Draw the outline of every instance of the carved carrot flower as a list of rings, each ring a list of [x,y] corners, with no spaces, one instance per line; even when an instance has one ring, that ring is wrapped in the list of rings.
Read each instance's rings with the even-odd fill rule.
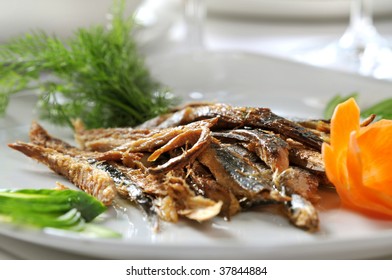
[[[360,110],[353,97],[337,106],[331,121],[331,128],[330,143],[324,143],[322,149],[322,153],[325,165],[326,173],[330,181],[334,184],[343,204],[348,207],[367,214],[392,218],[392,120],[381,120],[370,124],[364,127],[360,127]]]

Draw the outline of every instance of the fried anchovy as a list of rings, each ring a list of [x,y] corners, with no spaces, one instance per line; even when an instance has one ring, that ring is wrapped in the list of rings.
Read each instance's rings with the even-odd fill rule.
[[[65,177],[79,188],[96,198],[106,205],[111,205],[116,193],[113,181],[107,173],[94,167],[82,158],[75,158],[52,149],[29,143],[17,142],[18,143],[9,144],[10,147],[23,153],[27,156],[32,158],[44,164],[57,173]]]
[[[115,148],[124,144],[124,142],[138,139],[148,137],[155,132],[148,129],[119,128],[101,128],[85,130],[83,123],[79,119],[73,123],[75,132],[74,136],[76,141],[83,150],[96,151],[104,152]]]
[[[187,124],[199,120],[218,117],[219,119],[214,128],[230,128],[249,127],[266,129],[282,135],[288,138],[292,138],[317,150],[321,150],[321,146],[323,141],[319,136],[310,130],[294,122],[274,114],[269,108],[234,107],[224,104],[215,104],[215,105],[192,107],[188,107],[174,113],[159,124],[158,128],[164,128]]]
[[[112,179],[116,185],[116,188],[126,189],[128,193],[128,199],[136,203],[146,215],[151,222],[154,229],[158,229],[159,225],[159,221],[158,217],[153,201],[152,197],[144,193],[142,189],[133,182],[122,172],[109,163],[104,161],[98,161],[95,159],[89,158],[91,159],[86,160],[93,166],[103,171],[107,172]]]
[[[240,206],[238,201],[229,189],[221,185],[215,180],[213,175],[197,160],[187,167],[187,171],[189,184],[196,193],[211,199],[215,201],[223,201],[222,209],[220,214],[224,217],[229,220],[233,215],[240,211]]]
[[[87,158],[86,161],[94,167],[106,172],[114,182],[116,190],[123,195],[122,190],[125,190],[129,199],[139,205],[142,210],[151,220],[154,227],[158,229],[158,221],[153,203],[153,199],[149,196],[143,193],[143,192],[137,185],[133,184],[129,178],[123,173],[112,165],[105,161],[99,161],[91,157],[98,155],[94,153],[83,151],[59,139],[52,136],[42,127],[37,122],[33,122],[30,132],[30,139],[33,143],[47,148],[51,148],[66,155],[77,158]]]
[[[266,167],[263,172],[262,165],[254,163],[244,157],[241,151],[237,153],[238,146],[212,143],[210,148],[201,156],[201,162],[207,166],[214,175],[217,181],[230,188],[239,200],[242,207],[248,208],[254,205],[269,203],[274,203],[282,205],[286,210],[287,216],[292,223],[297,226],[314,232],[318,227],[319,220],[316,209],[310,202],[301,196],[295,193],[286,193],[285,186],[277,186],[273,184],[272,173],[270,169]]]
[[[238,199],[242,207],[247,208],[253,205],[262,203],[281,202],[285,201],[289,198],[282,196],[278,190],[272,185],[272,173],[270,169],[261,172],[260,168],[248,161],[245,161],[241,155],[237,154],[223,145],[216,143],[211,143],[210,147],[203,153],[199,157],[200,162],[208,168],[214,176],[218,183],[229,188]]]
[[[103,153],[101,157],[97,157],[97,159],[104,159],[108,157],[118,161],[122,159],[124,152],[149,152],[153,153],[146,159],[150,162],[154,162],[163,154],[171,151],[177,148],[184,146],[183,152],[179,155],[170,158],[167,162],[151,167],[150,172],[154,174],[158,174],[167,172],[173,169],[178,169],[183,167],[187,164],[195,159],[209,144],[211,137],[209,127],[213,126],[218,119],[214,118],[209,120],[192,123],[188,125],[174,128],[163,129],[149,137],[139,139],[132,141],[126,141],[123,145],[105,153]]]
[[[288,144],[283,140],[276,135],[265,132],[259,130],[251,129],[236,129],[231,131],[217,132],[213,132],[211,136],[221,139],[231,139],[235,141],[243,144],[248,150],[257,154],[274,172],[276,171],[281,172],[289,167],[288,148]]]
[[[291,196],[291,200],[284,203],[285,208],[287,212],[287,215],[292,223],[298,227],[311,231],[311,232],[316,231],[319,227],[319,219],[317,211],[311,202],[300,196],[301,195],[293,194]]]
[[[312,202],[317,202],[320,198],[317,192],[319,184],[319,177],[304,169],[293,166],[274,177],[274,181],[276,186],[284,186],[287,195],[295,194],[300,195],[304,198]]]

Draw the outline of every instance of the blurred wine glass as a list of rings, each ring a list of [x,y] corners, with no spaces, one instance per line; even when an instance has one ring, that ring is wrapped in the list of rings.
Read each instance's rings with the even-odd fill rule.
[[[137,36],[139,44],[143,46],[143,50],[147,50],[149,54],[158,55],[168,55],[193,51],[199,51],[204,50],[204,22],[206,15],[205,0],[164,0],[160,1],[154,0],[144,0],[138,9],[135,15],[136,21],[140,27]]]
[[[204,23],[206,12],[205,4],[204,0],[183,0],[183,14],[185,26],[185,34],[184,38],[185,44],[186,49],[192,51],[200,51],[204,49]]]
[[[373,21],[373,0],[351,0],[350,19],[350,24],[340,39],[320,49],[312,50],[308,52],[299,54],[295,57],[299,60],[318,66],[340,69],[358,73],[365,76],[370,76],[379,79],[392,79],[392,50],[388,41],[383,37],[379,33],[375,27]]]
[[[214,51],[209,50],[205,43],[204,28],[206,13],[205,0],[181,0],[179,18],[167,32],[167,41],[160,46],[158,51],[148,57],[148,62],[152,73],[158,80],[167,85],[181,98],[184,103],[189,102],[201,102],[205,101],[228,102],[235,98],[226,90],[227,78],[227,70],[223,61],[233,56],[231,54]]]

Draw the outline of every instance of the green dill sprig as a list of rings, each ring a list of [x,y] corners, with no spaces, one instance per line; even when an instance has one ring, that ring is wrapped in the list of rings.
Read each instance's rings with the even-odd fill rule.
[[[371,106],[366,108],[361,111],[361,116],[365,117],[371,115],[371,114],[375,114],[378,119],[392,119],[392,98],[387,98]]]
[[[361,108],[361,117],[366,118],[373,114],[376,115],[376,119],[392,119],[392,98],[388,98],[380,101],[370,106],[365,108]],[[359,99],[359,93],[354,93],[344,96],[340,95],[336,95],[330,99],[325,108],[323,114],[324,118],[329,119],[332,117],[334,111],[336,106],[341,103],[349,99],[349,98],[353,98],[357,100]]]
[[[139,54],[136,43],[132,36],[134,21],[132,17],[124,17],[125,0],[114,1],[113,10],[113,18],[109,28],[100,25],[89,28],[80,28],[65,42],[54,36],[49,36],[44,32],[40,31],[29,33],[22,37],[16,38],[5,44],[0,46],[0,114],[4,114],[12,94],[25,90],[34,90],[38,92],[38,106],[41,118],[46,119],[56,124],[62,125],[71,124],[72,119],[80,118],[88,128],[101,127],[110,127],[133,126],[164,112],[177,103],[177,99],[152,78],[142,56]]]

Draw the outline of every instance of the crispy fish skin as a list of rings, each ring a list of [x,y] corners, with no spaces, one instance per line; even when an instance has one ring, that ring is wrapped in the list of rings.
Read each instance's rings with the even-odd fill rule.
[[[132,141],[125,142],[125,144],[103,154],[97,159],[105,159],[110,158],[114,160],[120,160],[127,153],[133,153],[138,152],[151,153],[148,159],[149,162],[156,162],[159,157],[163,154],[184,146],[183,152],[179,155],[170,158],[167,162],[150,166],[150,172],[155,174],[164,173],[174,169],[178,169],[182,168],[197,157],[208,145],[211,139],[211,133],[209,128],[215,124],[217,120],[216,118],[208,120],[192,123],[188,125],[175,128],[164,129],[148,137]]]
[[[304,198],[312,202],[317,202],[320,198],[317,191],[319,186],[319,178],[315,175],[304,169],[296,167],[291,167],[274,177],[275,185],[281,187],[282,185],[285,189],[286,193],[290,195],[295,194],[300,195]]]
[[[161,129],[172,128],[177,126],[186,125],[200,120],[204,120],[214,118],[218,118],[218,122],[213,127],[214,131],[216,129],[248,127],[259,128],[269,130],[281,135],[287,138],[291,138],[312,148],[319,151],[323,142],[322,137],[311,130],[298,123],[279,116],[273,113],[269,108],[235,107],[225,104],[218,104],[202,105],[198,106],[192,106],[186,107],[169,115],[165,115],[164,120],[151,129]],[[76,129],[77,140],[83,135],[88,133],[81,128]],[[110,133],[104,136],[106,132],[101,130],[100,137],[106,138],[109,137]],[[141,125],[140,130],[146,130],[146,125]],[[137,128],[131,132],[137,134]],[[123,131],[120,135],[127,134]],[[82,145],[86,141],[81,141]]]
[[[159,224],[155,207],[153,202],[153,198],[147,194],[146,195],[140,187],[133,182],[120,170],[116,167],[117,163],[110,163],[106,161],[99,161],[93,157],[99,156],[95,153],[81,150],[63,141],[52,136],[41,126],[37,123],[33,122],[29,133],[31,142],[46,148],[52,148],[58,152],[72,157],[83,158],[92,166],[107,173],[113,181],[117,192],[123,197],[135,203],[146,215],[151,222],[155,230],[158,230]]]
[[[111,205],[116,194],[114,182],[107,173],[94,167],[85,160],[80,158],[75,158],[71,156],[58,152],[54,149],[42,147],[35,144],[19,142],[9,144],[9,147],[21,152],[37,161],[46,165],[55,172],[63,176],[79,188],[93,196],[106,205]]]
[[[202,196],[192,191],[190,186],[185,179],[185,172],[181,169],[171,170],[168,172],[155,174],[151,173],[149,168],[145,166],[142,162],[141,154],[125,153],[123,159],[123,165],[117,166],[131,181],[146,193],[155,197],[154,203],[157,207],[157,211],[159,215],[163,220],[171,222],[177,222],[180,216],[184,216],[190,219],[195,220],[200,222],[211,219],[220,213],[222,205],[222,201],[215,201],[207,197]]]
[[[158,176],[151,174],[148,169],[141,163],[142,153],[133,153],[125,152],[121,159],[125,165],[120,162],[109,162],[101,160],[101,153],[97,153],[81,150],[72,146],[67,143],[48,134],[48,132],[37,123],[33,123],[30,133],[30,140],[38,144],[37,148],[45,149],[49,147],[72,160],[86,162],[96,169],[107,173],[114,183],[115,190],[123,197],[133,202],[143,210],[156,231],[159,227],[159,221],[156,214],[161,218],[167,221],[174,222],[178,222],[178,215],[182,215],[194,220],[201,221],[212,218],[219,213],[221,206],[221,202],[217,202],[204,197],[195,195],[190,189],[183,178],[176,176],[171,172]],[[62,169],[61,175],[67,173]],[[111,160],[110,156],[105,158]]]
[[[115,148],[122,145],[127,141],[132,140],[136,140],[142,138],[148,137],[155,132],[150,129],[117,128],[109,128],[85,129],[85,128],[81,120],[76,120],[73,122],[74,130],[74,137],[76,141],[82,150],[95,151],[104,152]]]
[[[311,202],[295,192],[299,190],[307,194],[308,188],[307,183],[313,178],[310,173],[302,174],[298,172],[287,172],[294,169],[291,168],[287,169],[281,173],[279,182],[274,182],[272,171],[269,169],[264,172],[260,169],[260,165],[254,165],[239,153],[236,155],[235,145],[226,149],[224,145],[212,144],[213,148],[208,148],[206,152],[200,157],[200,161],[207,166],[214,175],[217,182],[223,184],[231,189],[239,201],[242,208],[247,208],[258,204],[271,203],[283,205],[287,216],[292,223],[298,227],[311,231],[316,231],[318,227],[319,221],[317,211]],[[288,175],[301,175],[300,178],[294,178]],[[296,187],[296,183],[304,184]],[[304,188],[305,190],[298,189],[300,187]],[[274,183],[283,184],[278,185]]]
[[[158,231],[159,227],[159,220],[154,202],[154,198],[151,196],[143,192],[143,190],[124,173],[113,164],[104,161],[100,162],[94,159],[88,159],[88,162],[97,168],[106,172],[111,177],[115,184],[116,190],[125,190],[126,198],[135,203],[145,214],[147,218],[150,222],[154,231]]]
[[[286,140],[289,146],[289,159],[291,163],[300,167],[314,172],[321,173],[325,173],[325,169],[324,164],[322,157],[321,152],[311,149],[298,142],[291,139]]]
[[[261,160],[265,162],[272,170],[273,172],[277,171],[279,174],[289,167],[289,155],[288,144],[282,139],[275,135],[255,129],[234,129],[230,131],[216,132],[212,132],[212,136],[221,139],[232,139],[246,147],[249,151],[253,152],[259,156]]]
[[[289,152],[289,156],[290,160],[292,163],[305,169],[320,173],[324,173],[325,171],[324,163],[322,157],[320,153],[312,150],[300,148],[291,148]]]
[[[271,168],[273,172],[277,171],[279,174],[289,167],[288,144],[283,140],[277,136],[273,134],[269,134],[258,130],[248,130],[243,129],[239,130],[235,130],[232,132],[249,137],[250,141],[244,145],[250,150],[255,153]]]
[[[310,232],[316,232],[319,228],[319,218],[318,213],[316,209],[311,202],[305,199],[301,196],[296,194],[291,195],[291,200],[285,203],[285,208],[290,221],[296,226],[304,229]]]
[[[282,135],[287,138],[292,138],[308,146],[317,150],[321,150],[323,139],[312,131],[294,122],[274,114],[269,108],[249,107],[235,107],[225,104],[216,104],[212,105],[192,107],[187,107],[174,113],[159,124],[158,128],[166,128],[178,125],[183,125],[200,120],[218,117],[218,122],[213,128],[213,129],[249,127],[266,129]]]
[[[197,156],[202,153],[209,144],[211,140],[211,134],[209,128],[201,126],[199,129],[192,130],[179,135],[171,140],[164,146],[153,153],[151,155],[148,159],[150,161],[154,161],[163,153],[182,146],[185,145],[191,145],[191,148],[185,149],[181,155],[172,158],[165,163],[156,167],[150,168],[150,172],[155,173],[161,173],[169,171],[171,169],[182,168],[194,161]]]
[[[222,186],[216,181],[212,175],[199,161],[194,161],[191,165],[187,167],[187,178],[190,182],[189,184],[195,192],[205,197],[207,197],[215,201],[222,201],[221,215],[229,220],[230,218],[241,210],[240,204],[232,192],[227,188]]]
[[[307,119],[303,120],[293,120],[297,123],[307,128],[315,130],[321,132],[329,134],[330,132],[330,120],[318,119]]]
[[[216,216],[220,213],[222,205],[222,201],[215,201],[211,199],[195,194],[182,176],[175,176],[175,174],[169,173],[166,177],[165,183],[167,192],[169,197],[173,200],[176,205],[177,210],[178,214],[199,222],[209,220]]]
[[[242,207],[247,208],[255,204],[266,203],[281,202],[288,201],[287,197],[282,195],[276,188],[274,188],[271,176],[272,172],[261,173],[259,168],[248,163],[243,160],[240,157],[216,142],[213,142],[198,158],[202,164],[206,166],[214,176],[218,183],[229,188],[240,202]]]
[[[51,148],[58,151],[68,150],[72,150],[76,148],[74,147],[68,143],[49,134],[38,122],[34,121],[33,121],[30,128],[29,135],[29,136],[31,143],[48,148]]]
[[[214,105],[214,103],[210,102],[191,102],[184,105],[179,106],[172,109],[171,112],[161,115],[160,115],[145,122],[141,124],[134,128],[138,129],[149,128],[147,129],[156,128],[164,128],[177,126],[179,122],[183,119],[184,111],[186,112],[186,110],[197,107]],[[163,123],[170,118],[171,125],[167,123]],[[173,116],[176,112],[180,112],[177,117],[173,117]]]
[[[45,148],[49,148],[54,150],[65,155],[78,158],[93,158],[98,157],[99,153],[87,151],[82,150],[72,145],[65,141],[55,137],[48,133],[49,132],[38,123],[33,120],[29,133],[30,142],[37,145]]]
[[[137,139],[129,138],[131,139],[124,138],[124,141],[122,145],[115,148],[115,151],[141,152],[153,152],[163,147],[167,144],[172,145],[171,140],[181,135],[190,131],[199,131],[203,128],[210,128],[217,122],[216,118],[208,120],[195,122],[187,125],[175,127],[170,127],[166,129],[152,130],[149,134],[144,137],[138,137]]]

